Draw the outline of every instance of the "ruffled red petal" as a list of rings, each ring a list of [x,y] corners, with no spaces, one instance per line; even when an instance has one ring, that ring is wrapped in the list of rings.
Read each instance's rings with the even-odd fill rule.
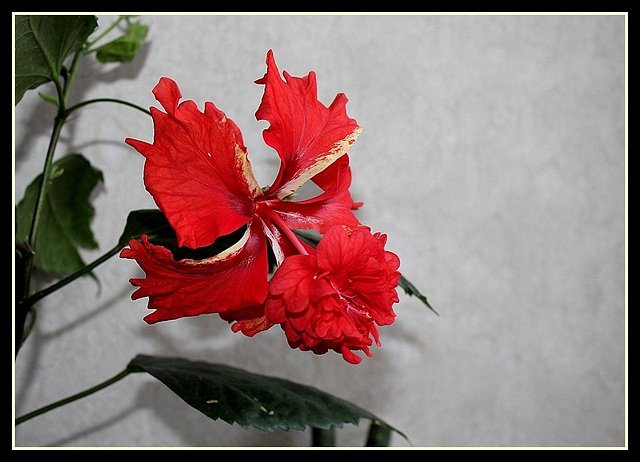
[[[349,191],[351,183],[351,170],[345,154],[345,162],[341,159],[316,176],[312,180],[321,186],[325,191],[313,198],[299,201],[284,201],[276,200],[268,202],[290,228],[297,229],[315,229],[323,234],[331,227],[335,225],[341,225],[354,228],[361,224],[352,210],[358,206],[353,200]],[[325,174],[330,169],[330,176]]]
[[[154,144],[132,139],[125,141],[146,157],[144,172],[144,184],[175,230],[178,238],[178,245],[193,248],[203,247],[212,244],[218,237],[230,233],[246,224],[253,216],[254,198],[262,193],[253,174],[241,133],[237,126],[210,102],[205,103],[205,112],[200,112],[193,100],[179,103],[182,94],[173,80],[163,77],[154,89],[154,94],[167,113],[151,107],[154,124]]]
[[[348,233],[342,226],[334,226],[328,230],[317,246],[317,251],[308,255],[289,256],[272,276],[264,314],[272,323],[281,325],[291,347],[322,354],[331,349],[341,354],[348,362],[356,364],[362,360],[352,351],[361,351],[372,357],[369,347],[374,343],[380,345],[377,325],[391,324],[395,317],[392,306],[398,299],[396,289],[400,276],[398,271],[399,261],[396,255],[383,249],[387,238],[380,234],[373,235],[365,226]]]
[[[128,248],[123,249],[120,256],[124,258],[135,259],[146,274],[146,278],[134,278],[129,281],[138,288],[132,295],[133,300],[149,296],[148,308],[156,310],[144,318],[150,323],[209,313],[222,313],[225,320],[254,319],[263,316],[263,304],[268,292],[268,266],[266,241],[259,222],[253,222],[241,241],[222,253],[205,260],[174,260],[172,253],[165,247],[150,243],[146,235],[142,235],[142,242],[131,240]]]
[[[270,49],[267,55],[267,73],[255,83],[266,85],[264,95],[255,116],[259,120],[267,120],[271,125],[262,133],[266,143],[277,151],[281,159],[281,166],[277,178],[266,193],[282,199],[296,191],[300,185],[323,170],[348,151],[362,130],[354,119],[349,118],[346,113],[347,98],[343,93],[338,94],[328,108],[317,99],[317,86],[315,73],[311,72],[305,77],[293,77],[285,71],[283,80],[276,65],[273,53]]]

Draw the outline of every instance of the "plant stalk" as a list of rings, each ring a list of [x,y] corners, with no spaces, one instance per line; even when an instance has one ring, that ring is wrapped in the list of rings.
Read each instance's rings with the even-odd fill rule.
[[[23,303],[24,300],[29,297],[31,290],[31,279],[33,270],[35,246],[42,207],[46,199],[46,194],[49,186],[55,149],[65,120],[65,115],[61,105],[59,111],[54,121],[54,125],[49,145],[47,151],[43,173],[39,188],[35,209],[31,224],[27,246],[28,246],[22,253],[22,257],[20,261],[20,272],[16,272],[16,277],[22,278],[21,285],[21,291],[15,295],[19,297],[15,306],[15,356],[23,343],[23,338],[24,326],[30,306]]]
[[[119,242],[117,245],[101,256],[92,262],[84,266],[75,272],[65,277],[54,284],[31,295],[22,302],[28,308],[35,304],[38,301],[48,295],[61,288],[82,276],[89,273],[93,269],[110,258],[115,255],[121,250],[122,246]]]
[[[366,444],[367,447],[385,447],[389,446],[391,435],[391,430],[388,426],[382,425],[376,421],[372,421],[370,425],[369,431]]]
[[[120,380],[132,372],[132,371],[127,368],[115,376],[93,387],[81,392],[33,411],[20,417],[16,418],[15,423],[16,426],[21,423],[32,418],[45,413],[56,408],[67,404],[94,393]]]
[[[317,447],[335,447],[335,426],[328,429],[324,429],[313,427],[312,430],[312,446]]]
[[[67,109],[67,115],[82,107],[93,103],[104,102],[110,102],[122,104],[133,108],[145,113],[145,114],[150,115],[150,111],[135,104],[130,102],[114,98],[94,98],[96,99],[87,100],[77,104]]]

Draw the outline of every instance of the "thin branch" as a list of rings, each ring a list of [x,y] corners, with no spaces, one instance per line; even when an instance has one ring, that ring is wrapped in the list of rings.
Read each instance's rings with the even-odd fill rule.
[[[123,246],[119,243],[106,253],[89,264],[81,268],[75,272],[67,276],[56,283],[48,287],[33,294],[21,302],[27,309],[41,299],[82,276],[89,273],[93,269],[119,252]]]
[[[127,368],[115,376],[91,388],[43,407],[35,410],[18,418],[16,418],[15,423],[16,426],[21,423],[32,418],[69,403],[94,393],[120,380],[133,371]]]
[[[132,103],[123,100],[112,98],[97,98],[95,99],[87,100],[77,104],[67,109],[67,115],[80,108],[89,104],[101,102],[110,102],[122,104],[136,109],[150,116],[150,112],[149,110]]]

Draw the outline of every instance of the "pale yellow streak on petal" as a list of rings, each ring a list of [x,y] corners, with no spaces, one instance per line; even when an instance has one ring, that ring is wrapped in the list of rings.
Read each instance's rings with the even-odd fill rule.
[[[244,178],[245,178],[254,198],[261,193],[261,189],[253,173],[251,164],[247,157],[247,153],[238,145],[236,145],[235,152],[236,160],[236,164],[241,171]]]
[[[250,226],[248,226],[244,234],[240,240],[228,248],[218,254],[208,258],[200,260],[188,259],[181,260],[180,262],[188,266],[196,267],[202,265],[209,265],[226,259],[230,257],[241,250],[244,246],[248,240],[250,235]]]
[[[335,143],[326,154],[318,158],[315,163],[306,170],[299,173],[299,175],[293,178],[281,188],[278,194],[278,199],[283,199],[293,193],[303,184],[308,180],[325,169],[348,151],[355,142],[356,138],[364,131],[361,127],[357,127],[353,132],[343,139]]]

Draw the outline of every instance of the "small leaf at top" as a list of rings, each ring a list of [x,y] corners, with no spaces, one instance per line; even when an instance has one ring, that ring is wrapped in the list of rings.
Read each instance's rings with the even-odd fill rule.
[[[96,51],[96,58],[101,62],[127,62],[133,60],[142,47],[148,31],[149,26],[136,22],[130,22],[126,35],[119,37],[108,43],[99,47]]]
[[[41,213],[39,227],[35,245],[34,263],[37,268],[46,272],[64,274],[73,272],[83,267],[84,263],[78,253],[78,247],[93,249],[98,247],[90,227],[90,222],[95,210],[88,202],[90,194],[97,184],[103,180],[102,172],[96,169],[80,154],[70,154],[54,162],[54,170],[58,173],[51,180]],[[26,188],[25,195],[16,208],[16,241],[27,244],[42,175],[40,175]]]
[[[26,91],[37,87],[45,83],[58,79],[66,58],[73,53],[81,49],[89,35],[97,28],[97,20],[95,16],[89,15],[70,16],[62,15],[15,15],[15,104],[18,104]]]
[[[326,429],[333,427],[342,427],[343,423],[357,424],[361,418],[369,419],[381,426],[387,427],[406,438],[404,434],[390,426],[371,413],[353,404],[312,387],[274,377],[256,374],[229,366],[176,358],[170,358],[138,355],[128,364],[128,369],[133,372],[145,371],[162,382],[187,403],[210,418],[215,420],[219,418],[230,424],[237,423],[244,428],[252,426],[261,430],[273,431],[277,428],[303,430],[307,427]]]

